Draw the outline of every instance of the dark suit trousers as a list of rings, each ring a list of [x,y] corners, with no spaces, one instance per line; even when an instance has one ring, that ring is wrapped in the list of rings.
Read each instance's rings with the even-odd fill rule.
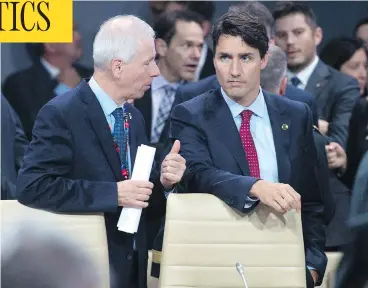
[[[139,287],[138,283],[138,253],[136,252],[134,253],[133,254],[133,267],[132,272],[130,276],[129,288],[137,288]]]

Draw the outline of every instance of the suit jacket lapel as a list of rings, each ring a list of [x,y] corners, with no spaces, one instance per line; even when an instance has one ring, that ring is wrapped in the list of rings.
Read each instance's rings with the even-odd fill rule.
[[[152,117],[152,90],[150,89],[145,92],[144,96],[140,99],[135,101],[134,105],[141,113],[142,114],[145,121],[145,131],[148,138],[149,139],[151,139],[151,135]]]
[[[76,89],[80,89],[81,93],[82,100],[86,105],[86,116],[89,120],[98,138],[103,151],[116,177],[117,181],[121,181],[122,179],[120,168],[120,160],[118,155],[114,147],[112,135],[107,122],[106,118],[100,105],[96,97],[85,81],[82,81]]]
[[[277,160],[279,181],[281,183],[290,183],[290,165],[289,152],[290,140],[291,136],[290,134],[291,120],[284,107],[281,106],[275,97],[282,97],[280,96],[272,95],[264,91],[263,91],[267,107],[272,129]]]
[[[329,77],[330,73],[327,67],[323,62],[319,60],[317,65],[309,79],[307,84],[305,90],[313,94],[316,100],[321,96],[321,91],[324,86],[328,83],[328,79],[327,78]]]
[[[35,101],[42,106],[55,96],[54,90],[58,84],[58,82],[56,79],[52,79],[49,73],[48,72],[40,62],[37,62],[34,66],[35,71],[34,76],[34,83],[33,83],[35,99],[34,97],[33,101]]]
[[[223,142],[224,146],[228,148],[229,151],[232,155],[236,161],[244,176],[245,175],[250,175],[250,171],[243,147],[241,141],[239,133],[231,113],[223,97],[220,88],[215,90],[211,96],[206,99],[206,116],[205,116],[210,123],[209,123],[217,134],[219,140]]]

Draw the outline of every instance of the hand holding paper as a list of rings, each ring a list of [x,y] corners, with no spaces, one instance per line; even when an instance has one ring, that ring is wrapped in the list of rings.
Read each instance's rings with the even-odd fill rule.
[[[169,154],[167,155],[162,163],[161,170],[161,178],[160,176],[161,184],[167,189],[171,189],[176,183],[180,182],[186,169],[185,160],[179,153],[180,149],[180,141],[176,140],[174,143],[172,148]]]
[[[152,193],[153,184],[149,181],[135,180],[128,180],[122,181],[117,183],[118,187],[118,205],[120,206],[136,208],[145,208],[148,206],[148,202],[149,198]]]
[[[137,204],[142,204],[147,195],[149,187],[153,187],[152,183],[148,182],[150,176],[156,149],[145,145],[138,146],[138,148],[132,174],[131,181],[122,181],[124,182],[128,182],[128,184],[121,184],[121,186],[126,185],[131,188],[130,192],[126,193],[122,193],[123,197],[119,197],[122,204],[127,199],[125,195],[129,194],[131,196],[133,192],[141,192],[139,197],[140,199]],[[142,209],[140,208],[124,207],[121,212],[117,226],[118,230],[123,231],[129,233],[136,233],[138,230],[139,223],[141,215]],[[132,201],[132,198],[135,198],[139,196],[134,196],[134,197],[130,197],[128,201]],[[118,186],[119,189],[119,183]]]

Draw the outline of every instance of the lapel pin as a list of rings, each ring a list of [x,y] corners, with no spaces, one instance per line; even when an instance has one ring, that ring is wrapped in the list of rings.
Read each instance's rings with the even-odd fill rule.
[[[317,84],[316,84],[317,89],[318,88],[322,85],[318,82]]]
[[[281,128],[283,128],[281,129],[285,131],[288,130],[289,126],[286,124],[282,124]]]

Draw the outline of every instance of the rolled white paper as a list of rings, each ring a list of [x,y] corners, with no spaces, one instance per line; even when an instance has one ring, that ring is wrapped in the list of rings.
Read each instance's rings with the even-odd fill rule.
[[[152,167],[156,150],[156,148],[144,145],[140,145],[137,150],[137,152],[133,170],[131,180],[143,180],[148,181],[150,177]],[[121,231],[132,234],[137,232],[140,220],[142,209],[134,208],[128,208],[124,207],[121,212],[117,226],[119,231]]]

